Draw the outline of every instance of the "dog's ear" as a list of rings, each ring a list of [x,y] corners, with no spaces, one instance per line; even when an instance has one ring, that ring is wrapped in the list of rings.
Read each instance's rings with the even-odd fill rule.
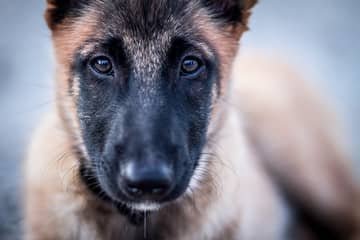
[[[82,8],[91,1],[83,0],[47,0],[47,7],[45,15],[45,18],[50,29],[53,30],[55,29],[57,25],[61,23],[66,17],[71,16],[75,16],[80,15],[81,11]]]
[[[203,0],[203,2],[210,12],[212,17],[225,22],[231,24],[235,25],[241,23],[245,25],[247,24],[247,20],[250,15],[250,11],[253,6],[259,1],[257,0]]]

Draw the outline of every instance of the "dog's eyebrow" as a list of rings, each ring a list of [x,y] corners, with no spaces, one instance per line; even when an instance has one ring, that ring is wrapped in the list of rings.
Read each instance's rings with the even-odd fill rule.
[[[123,57],[125,57],[125,53],[123,41],[121,38],[117,38],[109,36],[103,36],[105,37],[97,38],[91,38],[86,41],[78,50],[77,52],[78,52],[80,56],[85,58],[93,53],[97,50],[102,49],[106,49],[111,52],[116,50],[116,51],[121,53]]]
[[[80,47],[78,53],[79,51],[80,56],[85,57],[87,56],[94,51],[99,44],[99,42],[94,40],[89,40],[87,41]]]
[[[186,44],[194,46],[196,48],[197,48],[202,51],[205,55],[207,57],[210,59],[215,59],[216,54],[215,54],[214,50],[211,46],[207,41],[200,37],[196,37],[196,39],[192,39],[186,38],[188,39],[182,41],[186,42]]]
[[[85,57],[92,53],[93,52],[98,48],[103,45],[109,43],[115,39],[105,36],[104,37],[96,38],[90,38],[88,39],[79,47],[78,52],[81,55],[79,56]]]
[[[202,49],[202,50],[208,58],[213,59],[215,58],[215,55],[212,48],[207,44],[205,42],[199,41],[197,42],[195,42],[194,45],[201,49]]]
[[[211,46],[204,40],[200,38],[192,39],[180,37],[175,37],[177,38],[174,38],[171,45],[172,45],[173,50],[177,51],[180,49],[186,49],[193,48],[200,50],[207,58],[212,59],[216,59],[216,55],[215,52]]]

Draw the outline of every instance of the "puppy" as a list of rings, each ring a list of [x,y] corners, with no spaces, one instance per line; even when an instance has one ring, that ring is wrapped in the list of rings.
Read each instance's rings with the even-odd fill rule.
[[[336,125],[310,88],[287,66],[259,58],[237,58],[239,40],[246,30],[250,12],[257,0],[250,0],[48,0],[46,19],[52,33],[57,62],[56,79],[56,106],[41,124],[32,141],[25,167],[25,238],[32,240],[120,240],[154,239],[159,240],[215,240],[356,239],[359,224],[358,195],[357,185],[350,170],[349,160],[336,133]]]

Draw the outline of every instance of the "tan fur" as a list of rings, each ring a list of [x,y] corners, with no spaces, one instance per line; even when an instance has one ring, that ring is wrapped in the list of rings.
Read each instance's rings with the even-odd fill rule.
[[[214,189],[213,195],[206,195],[207,190],[201,188],[193,193],[194,204],[183,198],[180,206],[171,205],[158,212],[149,227],[161,226],[164,239],[225,239],[266,239],[285,239],[281,236],[290,223],[291,215],[275,184],[264,169],[263,163],[291,187],[298,197],[308,199],[309,206],[331,220],[341,216],[344,221],[354,219],[355,212],[353,182],[342,147],[332,135],[336,128],[322,106],[313,94],[299,77],[283,65],[271,63],[262,59],[240,59],[234,67],[235,71],[234,79],[236,92],[221,106],[227,109],[227,116],[216,138],[217,159],[212,159],[213,165],[212,169]],[[134,230],[114,210],[96,201],[78,181],[75,170],[77,161],[71,153],[71,146],[57,113],[53,113],[45,122],[37,133],[32,145],[26,165],[26,207],[27,239],[131,239]],[[246,137],[248,132],[256,141],[255,145]],[[172,221],[168,221],[170,214]],[[111,238],[117,236],[123,238]]]
[[[345,232],[358,231],[360,216],[360,209],[357,205],[359,198],[358,183],[354,178],[349,157],[344,147],[344,143],[340,136],[337,122],[323,102],[308,84],[305,84],[300,75],[283,63],[271,63],[268,59],[254,56],[245,60],[238,59],[238,67],[235,71],[235,76],[247,71],[247,81],[239,81],[235,88],[238,95],[237,105],[241,110],[246,122],[246,130],[250,138],[262,156],[266,167],[284,186],[302,204],[316,215],[333,225],[341,231]],[[259,65],[263,66],[260,70]]]
[[[290,205],[283,191],[328,224],[347,234],[343,239],[356,239],[359,225],[358,190],[349,165],[349,159],[337,134],[337,125],[317,96],[299,75],[283,64],[259,57],[242,57],[234,61],[238,46],[238,41],[245,30],[250,8],[255,4],[256,0],[248,0],[246,4],[243,23],[222,30],[208,17],[206,12],[200,12],[194,17],[200,32],[216,50],[221,62],[221,98],[214,100],[207,147],[186,194],[175,202],[161,208],[158,212],[152,213],[147,222],[148,231],[157,233],[157,239],[186,240],[277,240],[288,239],[287,233],[290,229],[298,227]],[[101,38],[102,32],[97,30],[97,12],[89,12],[75,22],[66,19],[53,33],[58,63],[57,72],[57,107],[41,124],[33,139],[25,165],[25,239],[34,240],[110,240],[114,239],[125,240],[143,239],[141,227],[132,226],[116,209],[94,197],[83,184],[78,175],[80,160],[74,150],[74,146],[83,146],[75,103],[78,96],[78,78],[69,79],[69,68],[75,51],[90,37]],[[82,52],[90,51],[93,46],[87,46]],[[135,41],[132,36],[128,35],[126,41]],[[82,154],[87,158],[85,149],[80,149]],[[69,89],[74,94],[68,95]]]

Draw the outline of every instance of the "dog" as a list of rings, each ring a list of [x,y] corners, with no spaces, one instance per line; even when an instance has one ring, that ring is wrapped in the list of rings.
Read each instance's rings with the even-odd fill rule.
[[[210,240],[359,239],[359,197],[358,184],[351,170],[351,161],[337,132],[337,124],[316,92],[288,65],[261,57],[242,57],[238,53],[239,40],[248,29],[248,21],[257,0],[48,0],[45,17],[52,34],[56,58],[56,104],[53,111],[41,122],[31,142],[28,156],[25,163],[24,201],[25,215],[25,239],[34,240],[120,240],[154,239],[159,240]]]

